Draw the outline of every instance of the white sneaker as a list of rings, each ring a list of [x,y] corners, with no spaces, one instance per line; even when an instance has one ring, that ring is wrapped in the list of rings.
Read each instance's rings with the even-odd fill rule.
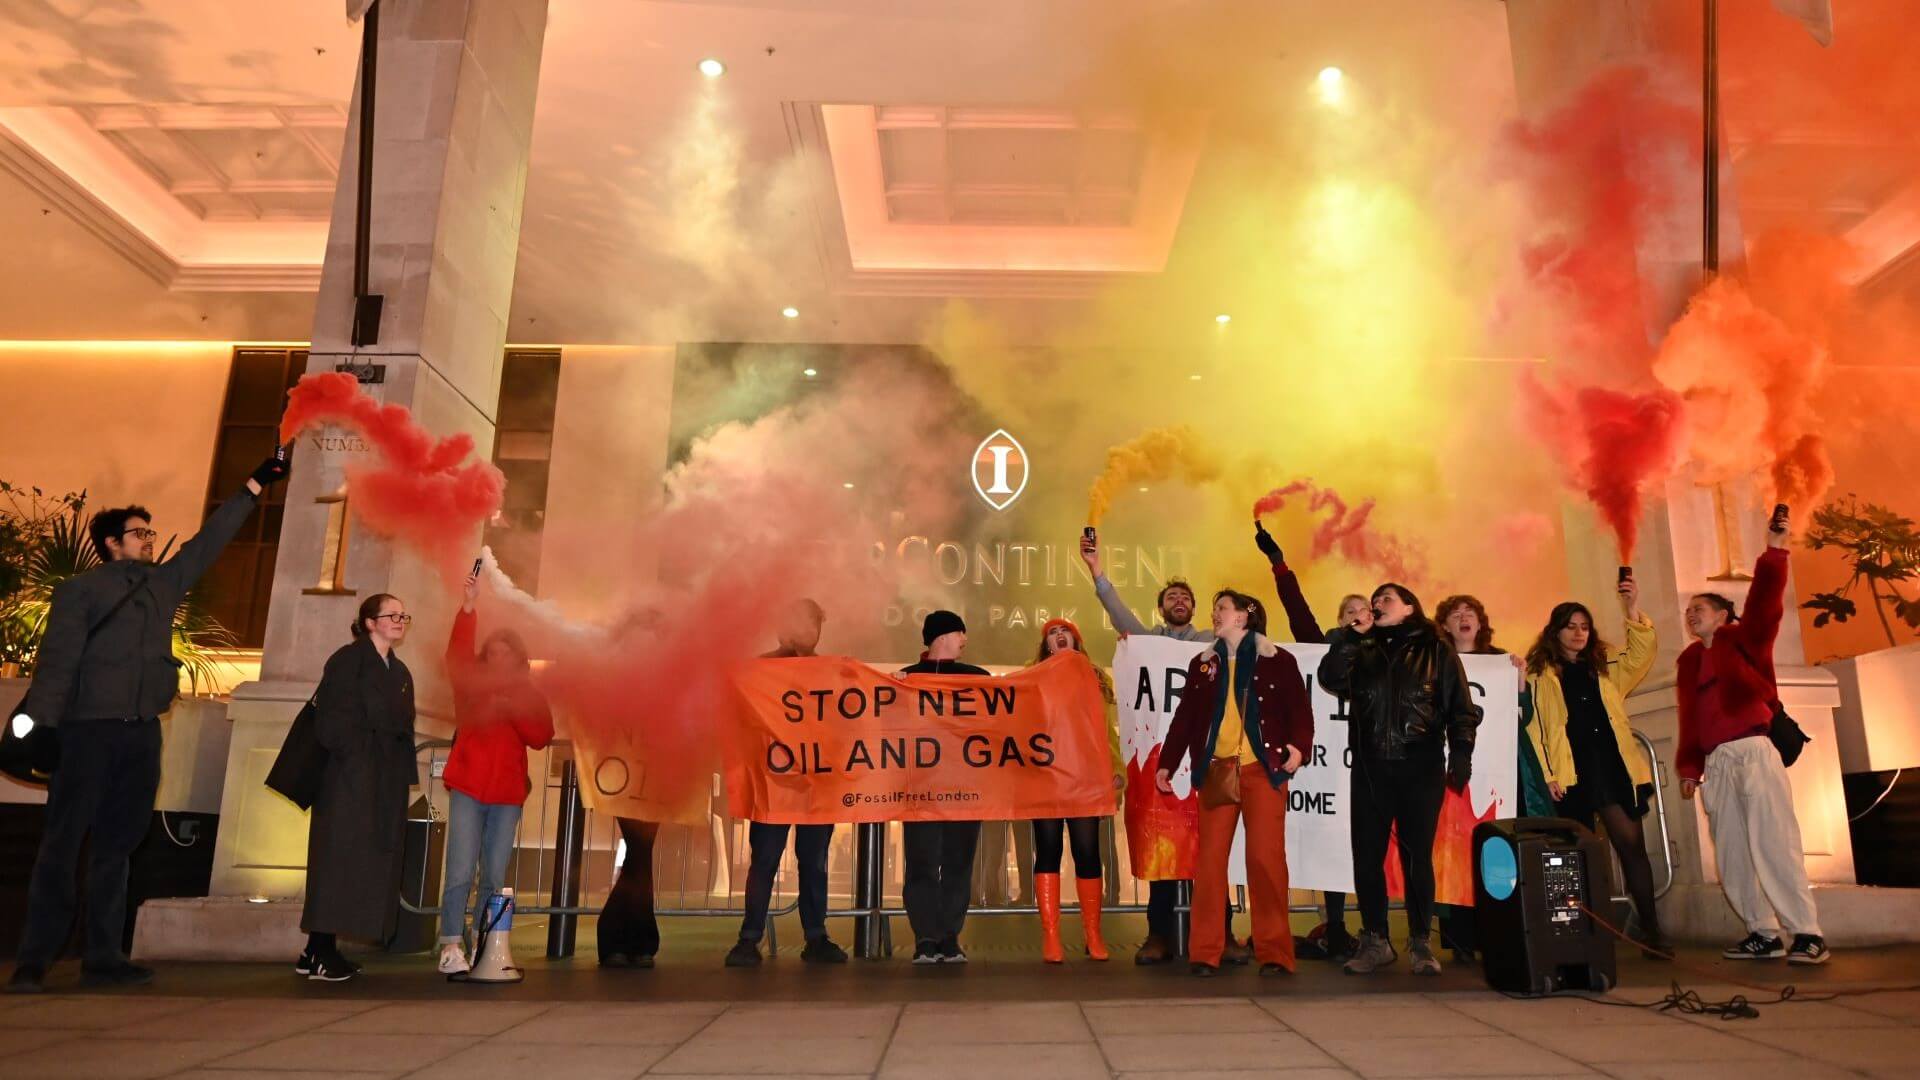
[[[449,976],[464,974],[470,971],[470,965],[461,943],[450,942],[442,945],[438,965],[438,969],[441,974]]]

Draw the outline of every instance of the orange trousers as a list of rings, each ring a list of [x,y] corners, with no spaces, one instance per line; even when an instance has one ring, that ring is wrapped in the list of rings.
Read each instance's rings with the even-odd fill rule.
[[[1227,904],[1227,868],[1237,824],[1244,817],[1246,825],[1246,864],[1256,960],[1262,964],[1275,963],[1292,972],[1296,964],[1289,909],[1289,881],[1285,844],[1287,788],[1273,789],[1261,764],[1251,763],[1241,766],[1241,804],[1200,809],[1198,847],[1192,896],[1193,913],[1216,913]],[[1212,917],[1190,918],[1189,961],[1218,967],[1225,946],[1223,921]]]

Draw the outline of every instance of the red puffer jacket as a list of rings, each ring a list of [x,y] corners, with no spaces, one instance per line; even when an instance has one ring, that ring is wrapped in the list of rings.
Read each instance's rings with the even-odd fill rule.
[[[474,642],[476,618],[473,612],[461,611],[456,617],[447,652],[447,665],[454,692],[456,735],[443,778],[446,787],[493,806],[524,803],[530,791],[526,750],[544,748],[554,736],[549,704],[523,673],[492,673],[477,659]]]

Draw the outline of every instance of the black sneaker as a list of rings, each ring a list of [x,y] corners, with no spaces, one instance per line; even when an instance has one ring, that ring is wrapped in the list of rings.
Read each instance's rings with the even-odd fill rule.
[[[757,942],[741,938],[725,957],[725,967],[755,967],[761,965],[763,957]]]
[[[848,959],[847,953],[829,938],[823,936],[808,940],[801,954],[802,961],[808,963],[839,964],[846,963]]]
[[[1818,965],[1826,963],[1830,958],[1831,954],[1824,941],[1824,937],[1817,935],[1797,934],[1787,955],[1789,964],[1806,965]]]
[[[956,936],[949,936],[939,944],[940,962],[948,964],[964,964],[968,962],[968,957],[959,944]]]
[[[303,952],[295,963],[293,969],[297,976],[306,977],[312,974],[317,962],[313,953],[309,950]]]
[[[1756,932],[1750,934],[1739,942],[1723,951],[1722,956],[1727,959],[1738,960],[1776,959],[1787,956],[1787,949],[1782,940],[1776,937],[1766,937]]]
[[[44,992],[45,969],[36,965],[17,965],[4,991],[9,994],[38,994]]]
[[[938,944],[929,940],[919,940],[916,945],[912,963],[916,965],[932,965],[941,963],[943,958],[941,950]]]
[[[1290,971],[1282,965],[1277,963],[1263,963],[1259,969],[1259,975],[1269,977],[1288,975]]]
[[[1191,975],[1201,978],[1211,978],[1217,976],[1219,971],[1217,966],[1198,962],[1190,963],[1189,970]]]
[[[123,961],[114,965],[100,968],[83,968],[82,984],[86,986],[124,986],[145,985],[151,983],[154,977],[153,969]]]
[[[361,971],[336,951],[314,955],[310,972],[307,976],[308,980],[333,983],[344,982],[356,977]]]

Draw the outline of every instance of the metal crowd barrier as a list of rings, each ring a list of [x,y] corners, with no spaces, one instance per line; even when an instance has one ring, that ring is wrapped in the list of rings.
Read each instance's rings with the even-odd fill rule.
[[[536,777],[504,883],[514,886],[520,914],[549,916],[548,956],[572,956],[580,916],[598,914],[617,876],[621,847],[615,822],[584,807],[570,745],[562,739],[537,758]],[[744,886],[750,859],[746,839],[747,822],[720,814],[718,792],[705,827],[663,825],[655,849],[655,916],[741,919],[744,915]],[[864,957],[890,954],[889,919],[905,915],[889,852],[898,842],[898,822],[850,827],[853,868],[843,890],[834,890],[830,854],[829,919],[855,919],[856,952]],[[986,822],[988,828],[1014,827],[997,872],[985,872],[987,902],[970,907],[969,916],[1033,916],[1030,864],[1017,841],[1020,823]],[[1102,846],[1107,868],[1107,914],[1146,913],[1142,884],[1133,878],[1118,838],[1110,832]],[[1655,771],[1654,816],[1659,824],[1658,848],[1647,838],[1666,874],[1655,895],[1664,897],[1674,884],[1675,872],[1660,759],[1652,741],[1634,731]],[[444,822],[447,795],[440,778],[451,740],[427,739],[415,747],[422,763],[422,796],[431,822]],[[416,880],[402,883],[401,909],[419,915],[437,914],[439,897],[432,859],[423,860]],[[776,917],[797,911],[791,854],[783,855],[765,933],[769,946],[777,948]],[[1024,903],[1011,903],[1006,879],[1009,868],[1017,874]],[[1183,924],[1190,912],[1184,887],[1176,911]],[[1317,902],[1291,904],[1292,913],[1320,911]],[[1245,889],[1236,889],[1235,911],[1246,911]],[[830,901],[837,893],[851,898],[851,907],[834,907]],[[984,874],[977,863],[974,888],[979,900]],[[1615,882],[1624,880],[1615,857]],[[1021,857],[1010,867],[1007,854]],[[844,836],[836,827],[836,847]]]

